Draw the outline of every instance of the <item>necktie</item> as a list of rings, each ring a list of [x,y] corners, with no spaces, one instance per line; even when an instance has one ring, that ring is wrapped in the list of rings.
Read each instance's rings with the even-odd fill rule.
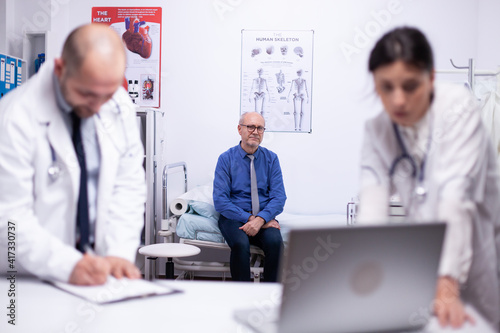
[[[89,219],[88,206],[87,183],[87,172],[85,158],[85,154],[81,135],[80,124],[80,119],[73,111],[71,114],[73,122],[73,136],[72,134],[73,143],[80,168],[80,186],[77,210],[77,229],[79,230],[80,238],[77,242],[77,247],[82,253],[85,252],[85,248],[89,243]]]
[[[251,159],[250,166],[250,171],[251,189],[252,211],[252,215],[256,216],[260,211],[258,191],[256,174],[255,170],[254,161],[255,156],[250,154],[246,155]]]

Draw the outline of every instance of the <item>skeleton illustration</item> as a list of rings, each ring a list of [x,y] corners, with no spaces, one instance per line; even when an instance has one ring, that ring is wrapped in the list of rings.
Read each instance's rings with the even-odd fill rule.
[[[269,92],[266,79],[261,77],[263,72],[262,68],[257,70],[258,77],[253,80],[252,85],[249,96],[249,102],[252,102],[252,96],[255,104],[255,111],[260,112],[263,116],[264,110],[265,100]]]
[[[261,50],[260,48],[256,48],[252,50],[251,56],[253,57],[259,54],[260,54]]]
[[[284,82],[285,84],[285,79],[284,72],[283,74],[281,69],[280,72],[275,74],[277,82],[280,85],[277,87],[278,93],[282,94],[281,93],[285,90]]]
[[[303,116],[303,103],[305,98],[307,103],[309,103],[309,98],[307,88],[306,80],[302,78],[302,69],[299,69],[297,72],[298,77],[292,81],[287,101],[290,102],[290,95],[293,91],[294,114],[295,126],[295,131],[301,131],[302,122]]]
[[[300,57],[303,57],[303,51],[302,47],[298,46],[294,48],[294,52]]]

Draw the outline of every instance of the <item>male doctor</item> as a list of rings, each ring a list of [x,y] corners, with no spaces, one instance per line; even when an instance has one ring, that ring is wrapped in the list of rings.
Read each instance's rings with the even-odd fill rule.
[[[66,40],[61,57],[52,64],[45,63],[35,77],[0,100],[0,250],[15,259],[8,261],[5,255],[0,262],[0,274],[15,270],[18,274],[26,272],[44,279],[61,281],[79,285],[95,285],[104,283],[109,275],[117,277],[140,278],[140,273],[133,263],[140,240],[145,200],[145,180],[143,168],[143,149],[137,127],[134,107],[124,89],[120,87],[123,80],[126,58],[121,40],[115,32],[102,25],[85,25],[74,30]]]

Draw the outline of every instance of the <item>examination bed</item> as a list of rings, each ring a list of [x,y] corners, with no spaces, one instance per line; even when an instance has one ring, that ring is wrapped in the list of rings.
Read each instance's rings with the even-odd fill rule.
[[[202,252],[207,249],[229,251],[229,247],[225,242],[218,226],[219,213],[214,209],[212,194],[212,184],[197,187],[188,191],[187,182],[187,168],[185,162],[181,162],[165,166],[163,173],[163,216],[161,228],[157,235],[165,237],[165,242],[178,242],[198,246]],[[311,226],[346,225],[347,219],[345,214],[312,215],[292,214],[285,212],[276,217],[280,224],[282,236],[286,245],[287,238],[289,229],[295,226],[302,226],[306,224]],[[216,260],[212,261],[190,260],[174,258],[175,269],[181,272],[178,278],[192,278],[195,272],[221,272],[223,279],[230,272],[228,260],[224,261]],[[169,182],[168,181],[169,169],[182,167],[184,174],[184,193],[167,203]],[[251,246],[251,271],[254,281],[258,282],[263,271],[263,265],[264,255],[262,250],[255,246]]]

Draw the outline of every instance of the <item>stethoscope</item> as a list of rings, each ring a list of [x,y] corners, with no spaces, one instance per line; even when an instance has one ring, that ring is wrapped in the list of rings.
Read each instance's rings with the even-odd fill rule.
[[[61,172],[61,168],[57,160],[56,154],[54,149],[50,142],[49,143],[49,144],[51,152],[51,163],[48,168],[47,172],[50,180],[54,183],[59,177]]]
[[[51,162],[47,170],[48,176],[51,181],[54,182],[58,179],[62,171],[62,169],[57,159],[57,156],[54,149],[52,145],[49,140],[49,145],[51,153]],[[120,118],[123,132],[125,137],[125,141],[126,147],[129,147],[129,142],[123,118],[121,109],[119,103],[118,104],[114,98],[110,99],[112,100],[116,107],[117,112]],[[118,151],[118,146],[114,140],[111,140]],[[96,115],[100,122],[101,120],[100,114]],[[46,126],[48,127],[51,123],[47,123]],[[110,134],[106,132],[108,135]],[[126,148],[125,151],[128,149]]]
[[[425,165],[430,146],[432,129],[429,132],[429,137],[427,143],[426,152],[423,157],[419,168],[418,168],[414,158],[409,154],[405,146],[400,133],[398,126],[394,123],[392,123],[397,142],[401,150],[401,155],[396,158],[392,164],[389,173],[390,179],[392,179],[396,172],[397,166],[403,162],[403,161],[407,161],[411,168],[411,177],[417,180],[417,185],[414,190],[414,194],[418,199],[423,201],[425,199],[427,192],[426,188],[423,185],[425,177]]]

